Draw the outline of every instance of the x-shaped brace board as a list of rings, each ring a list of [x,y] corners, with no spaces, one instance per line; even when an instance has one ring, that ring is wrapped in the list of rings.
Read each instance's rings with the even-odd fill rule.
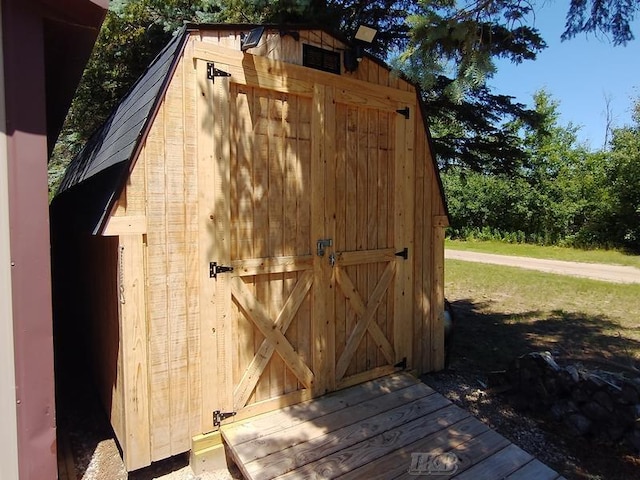
[[[390,261],[386,267],[370,297],[365,305],[359,293],[345,270],[338,266],[335,270],[337,282],[359,319],[348,339],[345,348],[336,365],[336,379],[339,380],[343,378],[348,368],[350,362],[365,334],[367,329],[388,362],[393,365],[395,358],[395,353],[393,347],[376,322],[372,321],[375,313],[382,301],[385,293],[388,289],[395,274],[396,262]]]
[[[235,302],[246,317],[252,321],[265,337],[263,341],[234,392],[234,409],[240,409],[245,405],[270,359],[274,351],[277,350],[282,359],[306,388],[310,388],[313,382],[314,375],[294,349],[284,335],[290,325],[303,301],[310,289],[313,282],[313,274],[312,270],[306,270],[302,275],[282,308],[275,321],[271,320],[268,313],[255,297],[240,277],[233,277],[232,282],[232,295]]]

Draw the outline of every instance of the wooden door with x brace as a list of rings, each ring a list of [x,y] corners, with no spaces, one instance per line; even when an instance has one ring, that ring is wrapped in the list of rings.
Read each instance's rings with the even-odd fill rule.
[[[410,321],[402,328],[402,317],[409,315],[411,292],[410,262],[405,259],[405,247],[410,255],[410,202],[412,162],[413,122],[400,112],[407,105],[378,99],[374,105],[358,105],[361,97],[320,82],[309,84],[310,95],[287,93],[235,81],[234,76],[216,79],[206,100],[215,119],[209,120],[204,111],[199,120],[211,122],[211,187],[217,189],[211,224],[200,233],[213,239],[209,258],[218,259],[211,267],[215,293],[210,301],[216,318],[211,324],[217,342],[215,354],[203,355],[202,369],[217,369],[216,386],[203,381],[203,395],[210,391],[216,400],[204,399],[203,420],[210,414],[206,406],[248,416],[298,402],[355,383],[387,374],[410,353]],[[201,335],[211,335],[206,326]],[[206,155],[199,160],[206,166]]]

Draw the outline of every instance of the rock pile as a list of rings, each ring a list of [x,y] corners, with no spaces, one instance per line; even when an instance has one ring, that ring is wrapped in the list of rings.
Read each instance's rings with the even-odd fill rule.
[[[612,444],[624,441],[636,452],[640,454],[640,376],[633,377],[602,371],[588,371],[578,366],[560,367],[549,352],[540,352],[525,355],[513,361],[508,370],[493,378],[495,384],[498,378],[502,383],[507,382],[517,394],[518,404],[527,409],[548,411],[555,420],[563,423],[573,435],[589,437]]]

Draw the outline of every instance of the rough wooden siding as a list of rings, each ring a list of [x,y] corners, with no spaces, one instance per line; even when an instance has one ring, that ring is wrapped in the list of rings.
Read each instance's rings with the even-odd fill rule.
[[[151,460],[158,460],[189,450],[191,437],[209,430],[212,398],[202,396],[214,386],[215,357],[203,336],[201,272],[206,252],[201,252],[199,218],[211,207],[200,203],[202,172],[198,171],[197,132],[201,125],[197,110],[200,82],[191,55],[198,41],[216,43],[239,51],[239,32],[223,31],[192,34],[115,209],[104,233],[141,239],[145,277],[144,315],[147,327],[147,367],[139,373],[147,378],[149,439],[126,439],[129,443],[148,441]],[[443,204],[420,112],[413,103],[410,126],[387,106],[387,112],[371,108],[357,96],[361,93],[337,88],[341,79],[352,78],[402,91],[407,99],[414,87],[377,63],[365,58],[357,72],[331,78],[332,86],[321,87],[320,107],[333,109],[335,116],[322,121],[341,124],[317,161],[319,170],[329,167],[335,171],[326,180],[336,196],[319,211],[323,225],[328,212],[343,212],[332,217],[335,240],[360,237],[363,245],[345,245],[345,250],[393,247],[395,242],[394,190],[403,189],[404,200],[410,202],[409,217],[401,221],[412,267],[400,274],[402,286],[384,297],[373,321],[391,341],[401,335],[410,346],[409,362],[420,372],[433,370],[442,365],[438,314],[442,300],[442,252],[434,247],[442,243]],[[262,92],[247,86],[234,87],[230,134],[230,198],[241,199],[244,188],[275,188],[284,192],[275,203],[231,204],[232,258],[257,258],[262,256],[314,254],[316,233],[303,211],[310,208],[311,195],[298,198],[291,194],[301,174],[307,191],[318,188],[309,163],[298,173],[295,156],[312,157],[314,89],[304,95]],[[313,362],[313,328],[319,329],[312,316],[326,306],[343,319],[344,324],[332,325],[338,351],[326,353],[338,358],[343,351],[346,333],[351,328],[345,312],[350,308],[343,297],[336,295],[321,306],[316,299],[305,299],[286,337],[307,363]],[[303,31],[300,42],[272,31],[253,51],[279,61],[301,64],[303,43],[339,49],[344,46],[323,32]],[[276,353],[265,369],[263,379],[247,401],[251,405],[299,389],[301,384]],[[267,291],[255,281],[249,287],[274,317],[303,273],[271,273],[272,286]],[[355,378],[369,366],[382,368],[387,362],[368,335],[348,366],[347,377]],[[263,337],[250,322],[239,323],[234,335],[242,335],[253,348],[239,351],[231,366],[237,377],[257,353]],[[366,299],[384,270],[384,264],[345,267]],[[404,326],[390,321],[396,301],[406,293],[413,299],[413,311],[402,312]],[[388,159],[400,145],[412,154],[397,170]],[[261,141],[259,129],[281,131],[277,142]],[[118,402],[128,402],[127,393],[119,387],[112,407],[122,412]],[[334,377],[320,380],[319,392],[337,386]],[[397,122],[401,136],[387,134],[389,122]],[[264,243],[259,243],[249,230],[264,231]],[[315,281],[327,284],[331,279],[323,273]],[[333,364],[326,359],[315,359],[316,365]],[[118,438],[123,443],[124,429],[117,427]],[[353,141],[346,138],[351,127],[355,136]],[[356,163],[358,153],[369,161]]]
[[[196,254],[193,252],[197,230],[186,221],[196,216],[193,209],[197,207],[197,182],[192,181],[195,177],[195,164],[193,128],[184,122],[194,118],[192,106],[190,112],[187,106],[193,104],[192,67],[180,60],[150,132],[140,159],[146,175],[148,232],[147,237],[147,263],[149,338],[149,376],[151,443],[153,460],[158,460],[188,450],[190,446],[190,428],[200,417],[198,409],[200,399],[198,354],[191,357],[189,353],[199,353],[199,326],[196,334],[193,325],[198,306],[198,279],[193,277]],[[198,395],[198,402],[193,403],[193,394]]]
[[[119,218],[142,219],[144,224],[146,283],[146,317],[148,324],[148,397],[152,460],[158,460],[189,450],[192,432],[201,432],[200,324],[199,319],[199,281],[196,274],[198,228],[196,222],[198,203],[195,139],[195,84],[193,78],[193,66],[181,59],[137,160],[106,229],[107,233],[123,234],[110,226],[116,225]]]
[[[92,237],[87,238],[74,252],[77,262],[83,267],[78,270],[82,276],[78,278],[86,292],[82,297],[86,307],[82,321],[83,328],[87,328],[88,352],[92,367],[92,376],[98,389],[98,393],[120,442],[125,463],[129,469],[136,469],[150,464],[149,435],[146,382],[146,326],[141,309],[144,305],[144,272],[142,268],[142,249],[141,236],[127,236],[125,242],[116,237]],[[120,322],[120,318],[127,318],[127,323]]]
[[[345,44],[322,30],[309,30],[299,31],[300,39],[296,40],[290,35],[281,36],[280,31],[267,30],[263,36],[259,45],[247,51],[248,54],[261,56],[302,66],[303,43],[324,49],[336,51],[341,54],[347,48]],[[414,91],[415,87],[381,64],[365,56],[355,72],[345,72],[341,61],[342,76],[398,89],[404,91]],[[240,50],[241,36],[246,31],[205,31],[191,38],[213,43],[235,50]]]
[[[86,289],[85,301],[88,308],[86,312],[92,319],[87,324],[92,347],[88,352],[92,357],[93,374],[95,378],[99,396],[109,416],[113,428],[119,438],[125,438],[125,402],[123,384],[123,361],[119,321],[118,270],[118,239],[113,237],[87,237],[82,249],[77,252],[86,267],[82,281]],[[122,443],[123,452],[126,448],[126,443]]]
[[[307,98],[273,93],[267,90],[233,85],[231,93],[232,111],[231,124],[231,261],[283,257],[299,257],[311,254],[310,229],[310,144],[311,102]],[[277,318],[286,300],[305,272],[301,271],[244,277],[245,281],[260,304],[264,305],[271,318]],[[284,364],[280,356],[276,354],[271,357],[255,390],[245,403],[251,404],[295,391],[300,387],[297,378]],[[234,307],[234,316],[238,322],[238,334],[249,348],[240,349],[234,363],[234,378],[241,378],[260,349],[263,339],[258,329]],[[310,331],[310,301],[306,296],[296,316],[286,331],[286,337],[306,363],[310,363],[311,337],[296,333]]]
[[[425,123],[419,110],[417,114],[415,169],[415,246],[416,256],[414,266],[415,271],[414,280],[413,345],[415,365],[420,373],[442,369],[444,365],[444,344],[442,320],[441,314],[444,308],[444,229],[446,225],[446,211],[437,177],[436,165],[429,147],[428,138],[424,129],[419,127]]]

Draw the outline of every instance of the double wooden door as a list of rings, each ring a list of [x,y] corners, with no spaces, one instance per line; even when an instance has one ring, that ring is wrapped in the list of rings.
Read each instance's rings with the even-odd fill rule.
[[[389,373],[410,356],[412,202],[411,198],[413,119],[398,111],[411,106],[386,99],[363,105],[349,92],[321,82],[309,83],[309,95],[260,87],[232,76],[215,79],[202,102],[213,115],[210,140],[198,148],[210,148],[211,174],[208,185],[216,189],[212,219],[201,234],[201,244],[208,242],[213,286],[210,313],[202,334],[215,333],[215,356],[203,363],[203,395],[207,394],[205,369],[211,368],[212,409],[249,414],[277,408]],[[203,168],[208,160],[201,156]]]

